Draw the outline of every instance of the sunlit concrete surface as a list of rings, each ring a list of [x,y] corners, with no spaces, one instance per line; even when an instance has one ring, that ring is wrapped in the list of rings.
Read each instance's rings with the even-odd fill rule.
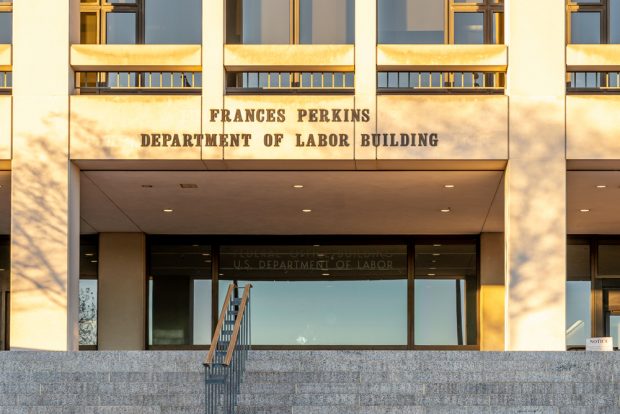
[[[201,46],[197,45],[92,45],[72,44],[71,48],[70,61],[74,70],[83,71],[149,71],[155,69],[169,71],[199,71],[202,65]]]
[[[586,45],[568,44],[566,48],[567,71],[616,71],[620,70],[620,45],[616,44],[592,45]]]
[[[224,45],[224,63],[227,70],[242,71],[252,71],[268,69],[282,71],[328,71],[332,70],[347,71],[354,71],[354,45],[231,45]]]
[[[566,151],[568,160],[620,160],[620,124],[617,117],[620,112],[620,95],[568,95],[566,99],[566,120],[567,124],[566,139]]]
[[[443,70],[452,71],[505,71],[508,65],[506,45],[387,45],[383,44],[377,46],[377,62],[378,70],[402,70],[439,71]]]
[[[0,70],[9,70],[11,69],[12,61],[12,45],[0,44]]]

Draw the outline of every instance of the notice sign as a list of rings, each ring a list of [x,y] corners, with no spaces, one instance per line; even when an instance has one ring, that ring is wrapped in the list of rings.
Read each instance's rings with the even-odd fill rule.
[[[586,351],[613,351],[613,337],[600,337],[598,338],[588,338],[586,341]]]

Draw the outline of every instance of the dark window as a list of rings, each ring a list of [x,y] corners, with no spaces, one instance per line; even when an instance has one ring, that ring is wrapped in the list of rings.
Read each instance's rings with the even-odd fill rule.
[[[226,7],[226,40],[228,44],[354,44],[354,0],[227,0]]]
[[[588,1],[580,0],[567,0],[567,11],[569,15],[567,20],[568,38],[568,42],[574,44],[604,44],[611,43],[615,44],[620,43],[620,0],[592,0]]]
[[[465,44],[500,44],[504,42],[503,0],[497,0],[461,1],[455,0],[378,0],[378,44],[440,44],[444,43]]]
[[[148,346],[170,346],[209,345],[211,338],[211,272],[212,260],[210,247],[201,244],[158,241],[152,244],[150,250],[150,269],[148,285]]]
[[[79,295],[79,342],[81,349],[96,349],[98,341],[98,270],[99,263],[98,250],[98,235],[87,235],[81,237],[80,248],[80,272]]]
[[[616,242],[600,242],[598,249],[598,271],[597,276],[601,278],[612,277],[620,277],[620,243]]]
[[[202,13],[200,0],[177,0],[173,1],[165,0],[82,0],[81,6],[81,44],[143,44],[200,44],[202,37]]]
[[[0,44],[12,44],[12,12],[6,11],[2,11],[3,9],[0,5]]]

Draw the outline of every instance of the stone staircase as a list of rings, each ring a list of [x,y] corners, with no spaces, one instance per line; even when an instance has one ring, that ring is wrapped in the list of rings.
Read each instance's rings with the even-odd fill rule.
[[[620,352],[610,353],[565,352],[561,353],[510,353],[398,351],[252,351],[240,395],[238,414],[430,414],[438,413],[527,414],[620,414]],[[206,352],[119,352],[64,353],[34,352],[0,352],[0,414],[204,414],[204,382],[202,362]]]
[[[461,414],[539,413],[544,414],[603,414],[620,413],[620,353],[596,353],[574,352],[553,353],[535,352],[528,353],[434,352],[363,351],[269,352],[254,351],[248,363],[240,397],[239,414]]]

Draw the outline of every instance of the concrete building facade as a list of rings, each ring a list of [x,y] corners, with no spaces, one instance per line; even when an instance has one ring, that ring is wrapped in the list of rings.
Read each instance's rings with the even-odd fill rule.
[[[620,335],[620,222],[615,209],[620,197],[620,127],[616,121],[620,105],[619,1],[593,3],[561,0],[401,1],[235,1],[213,0],[107,2],[22,0],[0,3],[0,13],[12,16],[10,36],[0,51],[0,205],[0,289],[2,293],[2,348],[18,350],[79,350],[199,349],[209,343],[222,291],[230,281],[256,281],[256,344],[268,348],[455,349],[541,351],[585,347],[585,337]]]

